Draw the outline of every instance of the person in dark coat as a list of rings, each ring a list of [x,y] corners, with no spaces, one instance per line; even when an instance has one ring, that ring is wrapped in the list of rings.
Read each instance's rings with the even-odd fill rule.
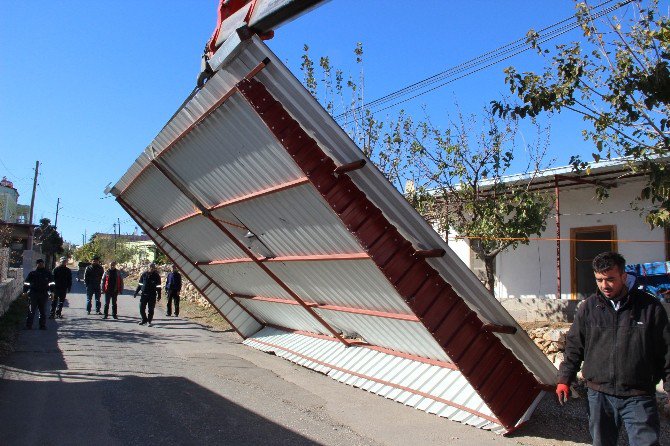
[[[625,259],[616,252],[606,252],[595,257],[592,264],[598,291],[581,303],[566,339],[565,358],[560,366],[556,391],[560,404],[568,398],[570,384],[575,382],[577,373],[583,361],[582,375],[585,379],[588,393],[589,427],[594,445],[617,445],[621,424],[625,426],[631,445],[659,445],[660,423],[656,400],[656,385],[663,379],[665,392],[670,391],[670,326],[667,313],[658,299],[642,290],[626,287]]]
[[[166,314],[169,318],[172,314],[172,303],[174,303],[174,316],[178,318],[179,312],[180,291],[182,286],[182,279],[176,265],[172,265],[172,271],[168,275],[166,281],[165,288],[167,296],[167,312]]]
[[[39,326],[40,330],[45,330],[47,317],[46,312],[46,306],[48,299],[49,289],[54,285],[52,272],[45,268],[44,259],[38,259],[36,262],[36,269],[30,272],[26,278],[24,284],[24,293],[27,292],[30,302],[28,315],[26,321],[26,328],[30,330],[33,324],[35,313],[39,310]]]
[[[53,271],[52,273],[55,284],[53,288],[53,297],[49,319],[52,319],[56,317],[62,318],[62,309],[67,293],[71,292],[72,282],[72,271],[66,266],[67,262],[67,258],[61,256],[59,264]]]
[[[95,296],[95,308],[96,314],[102,314],[100,310],[101,308],[101,282],[104,271],[103,267],[100,264],[100,258],[96,255],[93,259],[92,264],[86,267],[84,274],[84,280],[86,288],[87,300],[86,309],[88,314],[90,314],[92,307],[92,297]]]
[[[105,296],[104,313],[103,319],[108,319],[110,301],[112,306],[112,316],[114,319],[118,319],[117,312],[117,298],[119,294],[122,294],[124,287],[120,271],[116,267],[116,262],[112,261],[108,270],[103,274],[102,281],[102,291]]]
[[[140,277],[137,288],[134,294],[135,299],[140,292],[140,314],[142,319],[139,323],[139,325],[144,325],[153,326],[152,321],[156,302],[161,300],[161,279],[154,263],[151,263],[147,271],[144,272]],[[148,306],[148,315],[146,312]]]

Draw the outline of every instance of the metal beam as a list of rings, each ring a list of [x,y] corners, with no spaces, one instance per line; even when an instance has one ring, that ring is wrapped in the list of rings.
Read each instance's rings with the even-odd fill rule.
[[[341,312],[390,319],[412,322],[421,322],[419,318],[413,314],[410,315],[406,314],[385,312],[381,311],[341,306],[325,304],[317,304],[319,303],[305,301],[305,304],[313,308],[323,310]],[[290,305],[298,305],[298,303],[293,300],[279,298],[256,296],[237,294],[233,294],[236,298],[258,301]]]
[[[179,190],[192,201],[193,205],[202,211],[203,215],[207,218],[230,240],[241,250],[262,270],[276,283],[304,308],[315,319],[330,333],[346,346],[350,345],[344,338],[309,306],[286,284],[259,259],[239,240],[217,219],[212,214],[198,199],[193,193],[189,191],[187,185],[175,173],[170,170],[168,166],[159,163],[157,159],[151,161],[165,177]]]
[[[268,258],[256,258],[260,261],[267,263],[302,262],[300,261],[331,261],[354,260],[370,260],[369,254],[365,253],[352,253],[350,254],[338,254],[316,255],[294,256],[284,256]],[[197,260],[196,265],[220,265],[242,263],[248,263],[254,261],[246,256],[245,258],[198,261]]]
[[[232,294],[222,287],[208,274],[191,260],[183,251],[167,238],[161,236],[162,240],[186,260],[201,274],[225,294],[245,312],[256,321],[260,326],[266,325],[260,320],[237,300],[232,295]],[[137,223],[143,225],[150,229],[154,230],[159,236],[160,234],[153,227],[139,212],[120,196],[116,196],[116,200],[131,216],[134,215],[142,221]],[[241,337],[245,337],[230,321],[224,313],[199,289],[198,290],[203,296],[235,330]],[[149,233],[145,227],[145,231],[158,247],[159,243]],[[193,285],[198,288],[193,280]],[[188,276],[184,271],[184,276]]]

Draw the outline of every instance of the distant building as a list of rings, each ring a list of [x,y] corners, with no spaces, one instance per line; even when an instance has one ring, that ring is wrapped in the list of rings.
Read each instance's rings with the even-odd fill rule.
[[[92,237],[92,239],[98,238],[102,240],[112,240],[116,239],[118,243],[121,243],[136,252],[131,262],[136,264],[143,263],[147,263],[155,261],[157,256],[157,248],[149,236],[145,234],[125,234],[95,233]]]
[[[616,250],[624,256],[628,264],[640,264],[670,260],[670,233],[662,228],[651,229],[641,216],[641,210],[631,208],[631,202],[635,201],[646,181],[644,176],[630,174],[622,161],[595,164],[591,169],[591,175],[579,176],[569,167],[549,169],[542,172],[534,179],[532,189],[546,191],[559,205],[560,213],[554,209],[547,220],[547,229],[538,237],[532,237],[528,245],[521,245],[515,250],[508,249],[497,256],[495,263],[495,295],[497,299],[520,298],[581,299],[596,291],[596,286],[591,268],[591,262],[595,255],[603,251]],[[469,246],[477,240],[469,240],[450,233],[449,246],[480,279],[484,276],[484,264]],[[602,202],[597,199],[595,181],[610,185],[609,197]],[[524,175],[514,175],[503,179],[511,183],[524,180]],[[636,202],[641,209],[650,207],[650,202]]]
[[[31,235],[31,230],[36,226],[29,223],[30,206],[18,204],[19,193],[14,187],[12,182],[5,177],[0,180],[0,224],[9,229],[9,233],[2,242],[10,248],[9,266],[14,267],[21,267],[24,263],[24,250],[27,249],[29,236]],[[39,255],[39,246],[34,246],[37,254],[26,256],[26,262],[30,263],[34,255]]]
[[[19,193],[13,186],[12,182],[3,177],[0,181],[0,220],[7,223],[12,223],[27,224],[31,206],[18,204]]]

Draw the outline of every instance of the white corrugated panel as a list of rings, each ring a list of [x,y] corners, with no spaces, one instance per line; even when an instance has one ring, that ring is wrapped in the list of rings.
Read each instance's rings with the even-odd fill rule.
[[[258,266],[254,263],[250,262],[242,263],[214,265],[203,265],[202,268],[225,289],[234,294],[269,297],[274,297],[291,299],[291,296],[285,291]]]
[[[318,255],[361,252],[360,244],[348,231],[311,185],[304,185],[231,206],[228,210],[260,237],[263,242],[275,256]]]
[[[163,236],[173,241],[185,253],[198,261],[205,261],[246,258],[246,254],[218,228],[209,220],[202,216],[196,216],[167,228],[161,232]]]
[[[156,226],[159,227],[197,211],[196,207],[170,182],[155,167],[151,166],[136,180],[124,194],[124,199],[134,207],[138,212],[142,212],[146,219]]]
[[[413,314],[409,307],[382,274],[372,260],[340,260],[312,262],[295,261],[283,262],[271,262],[266,265],[274,272],[299,295],[312,302],[388,312],[402,314]]]
[[[208,207],[305,176],[279,144],[246,101],[235,94],[161,158],[187,183],[191,189]]]
[[[445,361],[449,361],[448,356],[422,324],[418,322],[391,319],[359,314],[321,309],[314,310],[333,326],[354,338],[359,337],[371,344],[418,356]]]
[[[243,342],[245,344],[276,355],[326,374],[334,379],[397,401],[403,404],[448,418],[452,420],[501,433],[506,430],[496,422],[494,415],[459,371],[403,358],[362,347],[346,347],[335,341],[310,337],[295,333],[290,333],[272,328],[265,328]]]
[[[267,323],[284,327],[288,326],[293,329],[306,331],[316,333],[329,334],[323,325],[322,325],[308,312],[302,306],[253,300],[242,300],[244,305],[261,319]]]

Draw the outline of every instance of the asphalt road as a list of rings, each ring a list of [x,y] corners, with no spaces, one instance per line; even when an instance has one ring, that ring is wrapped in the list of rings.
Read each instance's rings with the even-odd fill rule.
[[[245,346],[234,332],[217,332],[188,321],[157,315],[154,327],[138,326],[138,301],[128,294],[119,297],[119,320],[102,320],[100,316],[86,315],[82,284],[76,284],[63,312],[64,319],[48,322],[48,331],[21,331],[16,352],[0,360],[0,444],[5,445],[268,445],[513,445],[585,444],[589,442],[581,411],[556,412],[555,403],[547,399],[532,422],[509,439],[428,414],[339,383],[325,376]]]

